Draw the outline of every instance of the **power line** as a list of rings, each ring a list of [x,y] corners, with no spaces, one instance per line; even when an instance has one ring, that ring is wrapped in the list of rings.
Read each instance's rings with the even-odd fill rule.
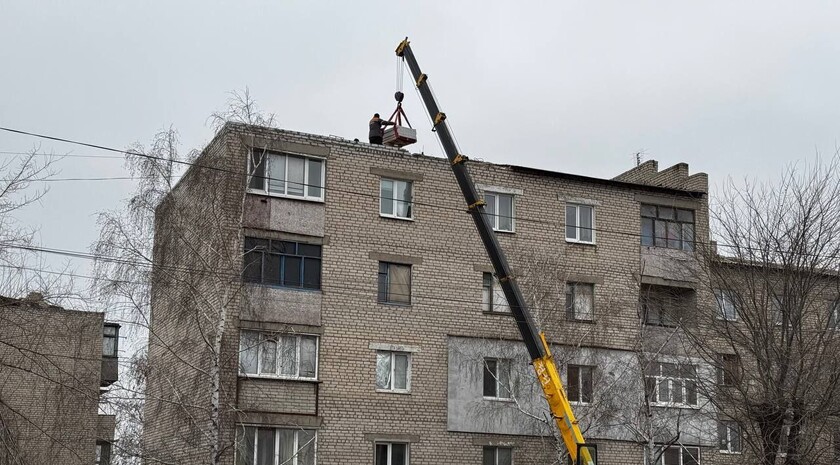
[[[40,138],[89,147],[116,153],[156,160],[187,166],[194,166],[204,169],[241,176],[250,176],[250,174],[217,167],[179,160],[174,160],[133,151],[118,149],[101,145],[41,134],[4,127],[0,127],[4,131]],[[381,195],[333,187],[312,185],[304,183],[294,183],[306,187],[317,187],[324,190],[372,198],[380,200],[384,198]],[[562,228],[566,226],[565,221],[550,221],[518,216],[510,217],[516,221],[545,225],[554,228]],[[636,232],[618,230],[600,227],[584,228],[599,233],[620,235],[637,238],[648,237]],[[421,206],[464,213],[468,213],[465,207],[449,207],[435,203],[420,202],[412,199],[411,205]],[[725,248],[740,249],[763,252],[761,248],[739,245],[733,245],[718,242],[716,247]],[[787,252],[780,252],[792,255],[809,256],[811,254]],[[72,179],[67,177],[67,181],[76,180],[82,181],[89,179],[83,178]],[[686,241],[695,244],[704,244],[704,241]],[[837,256],[831,256],[825,258],[837,258]],[[96,178],[103,180],[107,178]],[[267,176],[268,180],[273,179]]]

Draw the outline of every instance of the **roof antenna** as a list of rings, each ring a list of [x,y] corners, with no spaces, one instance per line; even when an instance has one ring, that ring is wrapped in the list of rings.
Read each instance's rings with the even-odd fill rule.
[[[644,158],[645,149],[642,149],[634,153],[636,167],[640,166]]]

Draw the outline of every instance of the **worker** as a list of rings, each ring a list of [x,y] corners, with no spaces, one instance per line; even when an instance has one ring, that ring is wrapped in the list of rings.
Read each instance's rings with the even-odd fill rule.
[[[380,119],[380,115],[377,113],[375,113],[369,124],[369,141],[371,144],[382,145],[383,143],[383,126],[394,125],[394,122],[386,121]]]

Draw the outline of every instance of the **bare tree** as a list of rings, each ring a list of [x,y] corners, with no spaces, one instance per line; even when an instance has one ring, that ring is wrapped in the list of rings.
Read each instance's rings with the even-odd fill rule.
[[[246,173],[240,162],[220,158],[210,143],[198,161],[198,150],[182,156],[177,132],[171,127],[156,134],[148,147],[136,143],[127,150],[126,165],[139,182],[135,194],[125,201],[125,208],[99,214],[100,237],[91,247],[99,258],[96,267],[98,297],[122,320],[130,324],[129,338],[136,342],[130,351],[137,351],[119,384],[112,388],[111,405],[117,411],[120,442],[115,454],[118,463],[178,463],[187,459],[174,450],[185,450],[191,459],[214,465],[232,451],[234,426],[237,416],[235,390],[223,376],[238,362],[238,349],[222,338],[234,308],[238,308],[242,292],[241,270],[243,261],[241,218],[231,218],[230,205],[244,202]],[[210,116],[211,124],[217,131],[228,121],[274,126],[274,116],[261,113],[246,87],[244,93],[232,92],[227,109]],[[162,417],[185,426],[176,438],[161,439],[147,434]],[[180,196],[177,184],[179,178],[201,187],[202,198]],[[152,325],[151,308],[160,308]],[[148,337],[148,350],[141,341]],[[181,444],[172,448],[167,441]],[[147,432],[139,426],[145,421]],[[179,333],[177,328],[191,328]]]
[[[829,163],[818,162],[803,171],[791,166],[777,182],[763,184],[730,182],[712,207],[710,215],[719,245],[703,251],[702,279],[704,290],[716,312],[697,312],[702,321],[688,333],[698,354],[718,369],[717,379],[702,386],[719,412],[719,418],[740,429],[744,447],[761,465],[831,463],[837,459],[831,446],[840,410],[840,341],[837,337],[840,285],[840,158],[836,155]]]

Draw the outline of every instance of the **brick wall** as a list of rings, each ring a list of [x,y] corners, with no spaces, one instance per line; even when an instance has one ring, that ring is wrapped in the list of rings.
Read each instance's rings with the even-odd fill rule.
[[[52,463],[88,465],[94,462],[99,419],[97,414],[99,398],[103,315],[99,313],[71,311],[39,302],[0,298],[0,443],[0,463],[19,464]]]
[[[448,431],[447,422],[449,337],[520,340],[510,316],[482,313],[481,304],[482,273],[490,265],[446,160],[329,137],[230,124],[210,144],[197,162],[244,174],[249,147],[315,155],[326,159],[326,190],[323,204],[247,193],[243,207],[244,176],[184,177],[170,200],[160,208],[155,256],[169,263],[197,266],[168,226],[174,217],[183,218],[177,228],[202,230],[205,234],[190,233],[199,244],[220,233],[221,269],[237,275],[241,270],[242,226],[252,236],[323,244],[322,285],[318,300],[289,298],[291,291],[265,291],[256,299],[253,292],[232,283],[229,289],[196,284],[202,295],[225,296],[229,302],[223,350],[224,406],[231,414],[224,417],[223,444],[233,443],[235,424],[318,426],[318,464],[372,463],[374,440],[410,441],[412,464],[480,463],[482,447],[494,439],[514,444],[516,463],[549,463],[556,452],[551,438]],[[652,160],[609,181],[475,162],[468,163],[476,183],[516,190],[516,233],[497,235],[534,306],[533,311],[552,343],[632,351],[640,339],[639,282],[645,278],[645,262],[662,258],[647,256],[640,246],[639,203],[690,204],[695,211],[696,238],[703,243],[708,237],[707,179],[703,173],[691,175],[683,164],[661,171]],[[189,365],[206,368],[209,360],[200,335],[208,329],[191,317],[201,308],[181,284],[160,280],[154,291],[151,351],[150,397],[190,399],[195,405],[207,405],[207,379]],[[267,380],[237,381],[238,327],[256,327],[260,324],[321,325],[316,417],[309,395],[312,384]],[[179,463],[202,463],[209,445],[189,436],[193,421],[206,421],[209,412],[194,408],[192,418],[162,404],[147,410],[146,446],[178,458]],[[412,357],[410,393],[384,393],[375,391],[375,343],[416,347]],[[390,257],[412,265],[412,299],[410,307],[377,303],[378,257]],[[413,221],[384,218],[379,215],[379,181],[383,175],[414,180]],[[554,281],[583,280],[595,283],[595,323],[567,322],[562,309],[564,299]],[[563,228],[566,202],[595,205],[596,244],[566,243]],[[642,446],[631,442],[596,438],[603,464],[642,464]],[[702,463],[732,463],[716,451],[704,449]],[[707,308],[714,302],[710,293],[697,291],[696,306]],[[226,186],[217,199],[206,195],[220,185]],[[169,204],[179,203],[193,206],[186,213]],[[665,272],[647,279],[675,279]],[[233,454],[229,449],[223,463],[232,464]],[[679,343],[666,348],[680,356]],[[544,286],[546,292],[527,292]]]

